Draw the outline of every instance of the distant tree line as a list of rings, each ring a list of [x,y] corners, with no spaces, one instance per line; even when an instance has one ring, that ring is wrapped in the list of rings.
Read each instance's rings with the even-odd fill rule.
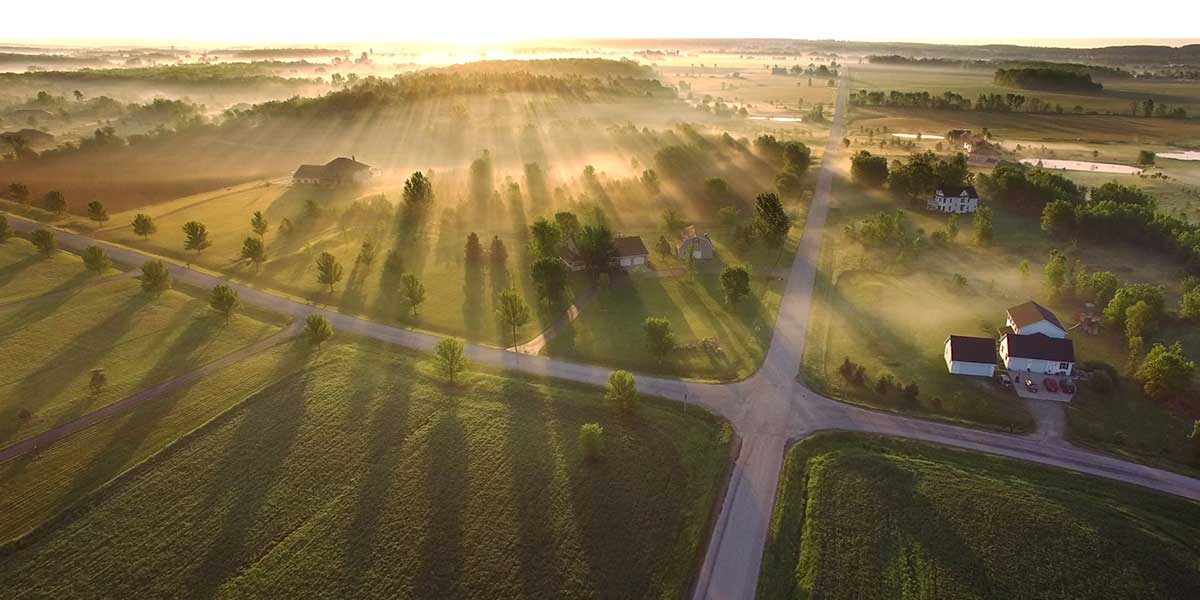
[[[1023,89],[1062,91],[1072,91],[1095,92],[1101,91],[1104,87],[1101,83],[1093,81],[1090,74],[1055,68],[1019,68],[1005,69],[995,70],[993,81],[998,85]]]

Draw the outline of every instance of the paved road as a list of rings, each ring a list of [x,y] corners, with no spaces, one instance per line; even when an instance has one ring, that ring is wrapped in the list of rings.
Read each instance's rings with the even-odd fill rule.
[[[855,407],[822,397],[795,380],[803,353],[822,236],[829,206],[834,164],[841,152],[840,141],[847,91],[844,80],[839,88],[837,104],[814,195],[788,281],[771,344],[762,368],[751,378],[734,384],[710,385],[642,375],[637,376],[638,388],[645,393],[686,401],[728,418],[742,443],[693,595],[696,600],[753,598],[783,458],[787,442],[824,429],[869,432],[921,440],[1051,465],[1200,500],[1200,480],[1072,447],[1056,435],[1007,435],[909,418]],[[422,351],[431,351],[439,337],[354,317],[227,280],[222,276],[169,264],[175,279],[204,289],[225,281],[238,290],[243,302],[294,317],[317,313],[325,315],[337,331],[353,333]],[[495,367],[598,385],[605,383],[610,369],[470,344],[465,349],[470,360]],[[114,260],[136,268],[150,257],[137,251],[68,232],[57,232],[61,247],[78,250],[92,244],[102,246]],[[41,225],[15,216],[9,220],[15,230],[30,230]]]

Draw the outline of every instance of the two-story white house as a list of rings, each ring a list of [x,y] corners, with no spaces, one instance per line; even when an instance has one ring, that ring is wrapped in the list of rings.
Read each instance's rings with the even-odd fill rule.
[[[927,209],[929,210],[947,213],[973,213],[978,210],[979,202],[978,194],[973,186],[956,187],[942,185],[937,188],[933,197],[927,201]]]
[[[1022,335],[1041,333],[1049,337],[1062,339],[1068,337],[1067,330],[1052,311],[1033,301],[1028,302],[1009,308],[1007,312],[1006,326],[1013,332]]]

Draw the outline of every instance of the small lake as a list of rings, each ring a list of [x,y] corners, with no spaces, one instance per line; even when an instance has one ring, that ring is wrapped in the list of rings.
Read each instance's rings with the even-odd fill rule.
[[[1189,161],[1200,161],[1200,151],[1184,151],[1180,152],[1158,153],[1156,157],[1176,160]]]
[[[750,120],[783,122],[802,122],[802,117],[778,116],[750,116]]]
[[[1141,173],[1143,169],[1126,165],[1081,161],[1067,160],[1026,158],[1019,161],[1022,163],[1042,167],[1048,169],[1082,171],[1119,174],[1136,174]]]
[[[918,133],[892,133],[891,135],[894,137],[906,139],[937,140],[941,140],[945,138],[941,135]]]

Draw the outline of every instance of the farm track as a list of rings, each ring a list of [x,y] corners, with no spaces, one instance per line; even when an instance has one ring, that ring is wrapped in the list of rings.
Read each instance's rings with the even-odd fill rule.
[[[760,370],[747,380],[726,384],[707,384],[646,375],[636,376],[639,391],[700,406],[729,419],[742,442],[694,590],[694,599],[753,598],[786,449],[792,441],[820,431],[835,430],[865,432],[919,440],[1059,467],[1200,501],[1200,480],[1071,446],[1056,432],[1039,432],[1023,436],[984,431],[864,409],[821,396],[796,379],[803,355],[820,249],[830,202],[833,168],[841,152],[841,134],[848,89],[846,79],[841,80],[835,111],[812,202],[791,268],[768,353]],[[184,284],[204,288],[225,282],[236,289],[244,303],[293,317],[298,322],[309,314],[321,314],[329,320],[336,331],[359,335],[429,353],[440,337],[347,315],[167,262],[174,278]],[[603,386],[610,369],[478,345],[466,345],[469,360],[501,369]],[[114,260],[137,268],[152,255],[60,230],[55,234],[63,247],[79,250],[91,244],[104,248]],[[28,231],[43,225],[14,216],[9,222],[15,230]]]

